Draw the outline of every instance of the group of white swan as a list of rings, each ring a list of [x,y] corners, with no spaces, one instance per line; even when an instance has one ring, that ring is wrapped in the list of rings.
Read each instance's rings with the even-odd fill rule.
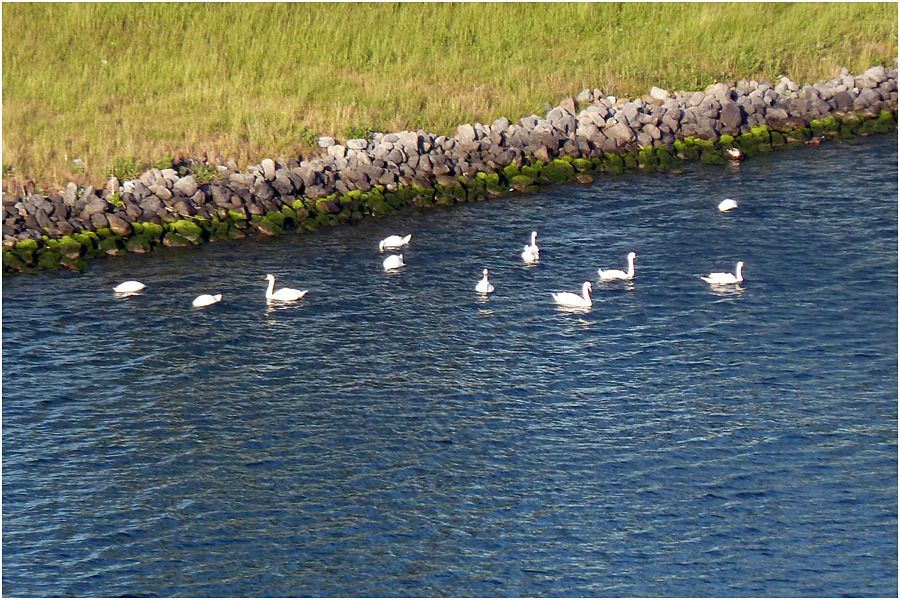
[[[557,305],[575,308],[590,308],[593,304],[591,295],[593,290],[591,282],[587,281],[583,283],[581,295],[570,292],[553,293],[552,296]],[[627,254],[627,271],[598,269],[598,275],[601,282],[622,281],[629,281],[634,279],[636,253],[632,251]],[[715,272],[705,276],[700,276],[702,280],[713,286],[724,286],[740,284],[743,280],[742,272],[744,265],[744,261],[738,261],[735,273],[727,273]],[[537,261],[538,252],[536,242],[537,233],[532,231],[532,246],[527,246],[521,257],[528,263]],[[718,204],[718,209],[722,212],[727,212],[738,208],[738,203],[732,199],[726,199]],[[533,260],[528,248],[534,248]]]
[[[299,290],[291,288],[282,288],[274,290],[275,278],[273,274],[267,274],[263,279],[268,280],[268,285],[266,289],[265,296],[267,302],[277,301],[282,302],[291,302],[299,300],[307,294],[309,290]],[[130,280],[117,285],[113,289],[117,297],[123,297],[133,295],[142,292],[147,286],[139,281]],[[220,302],[224,296],[220,293],[218,294],[202,294],[196,297],[192,301],[192,306],[196,308],[205,307]]]
[[[583,282],[581,295],[570,292],[551,293],[553,300],[560,306],[576,308],[589,308],[593,305],[592,296],[593,287],[590,281]],[[268,282],[265,294],[266,301],[293,302],[304,298],[309,291],[290,288],[275,289],[275,276],[268,273],[265,278]],[[598,268],[599,282],[628,281],[635,279],[635,267],[636,253],[632,251],[627,254],[627,271]],[[700,276],[702,280],[713,286],[734,285],[742,283],[744,262],[738,261],[735,273],[713,272],[706,276]],[[532,230],[529,244],[524,247],[520,257],[527,264],[536,264],[540,258],[540,249],[537,244],[538,232]],[[379,251],[399,249],[410,244],[412,233],[405,236],[392,235],[380,241],[378,245]],[[113,288],[117,296],[127,296],[142,292],[146,287],[143,283],[129,279]],[[387,273],[405,266],[402,254],[393,254],[386,257],[383,262],[383,268]],[[493,293],[495,289],[489,279],[489,270],[484,267],[482,279],[475,286],[476,292],[484,295]],[[193,307],[204,307],[221,301],[222,294],[202,294],[192,301]],[[718,206],[719,211],[726,212],[737,208],[737,202],[731,199],[724,199]]]

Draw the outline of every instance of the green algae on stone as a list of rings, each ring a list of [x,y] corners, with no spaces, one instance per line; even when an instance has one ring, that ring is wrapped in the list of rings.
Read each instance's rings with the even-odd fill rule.
[[[62,257],[60,253],[45,248],[44,251],[39,253],[37,264],[38,267],[44,269],[55,269],[59,268],[59,264]]]
[[[25,271],[28,267],[27,263],[22,260],[11,251],[4,248],[3,253],[3,265],[4,269],[12,271]]]
[[[147,253],[151,251],[152,247],[148,239],[143,235],[139,236],[132,236],[125,241],[125,249],[134,253]]]
[[[35,254],[39,247],[38,241],[32,239],[20,240],[15,246],[13,250],[17,257],[28,265],[34,265]]]
[[[575,175],[575,169],[571,163],[564,159],[555,159],[542,167],[541,172],[542,177],[551,184],[557,185],[573,180]]]
[[[98,251],[103,254],[114,256],[118,256],[124,253],[124,245],[118,238],[107,238],[100,241],[98,248]]]
[[[71,237],[67,236],[63,236],[59,241],[59,252],[61,255],[71,259],[76,259],[80,257],[84,249],[82,244]]]
[[[171,224],[171,231],[193,244],[200,244],[203,240],[203,231],[199,225],[192,221],[184,219],[180,219]]]

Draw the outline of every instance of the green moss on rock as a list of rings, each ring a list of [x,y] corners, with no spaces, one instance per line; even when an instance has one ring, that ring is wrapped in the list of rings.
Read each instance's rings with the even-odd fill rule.
[[[124,253],[123,243],[119,240],[115,238],[107,238],[100,241],[98,251],[106,255],[117,256]]]
[[[81,243],[80,243],[71,237],[67,236],[63,236],[59,241],[59,253],[63,256],[73,259],[79,258],[82,254],[84,248]]]
[[[562,159],[554,159],[541,169],[541,174],[550,184],[561,184],[573,180],[575,175],[575,169],[570,162]]]
[[[12,252],[5,249],[3,251],[3,266],[5,270],[20,272],[27,270],[27,264]]]
[[[198,224],[192,221],[183,219],[172,222],[172,231],[181,237],[193,244],[200,244],[203,240],[203,231]]]
[[[60,253],[47,249],[43,250],[45,251],[39,253],[38,257],[37,266],[43,269],[57,269],[60,265],[60,260],[62,257]]]
[[[534,184],[534,180],[532,178],[525,175],[518,175],[509,180],[510,187],[519,192],[523,192],[528,190]]]
[[[147,253],[151,251],[152,247],[148,239],[144,235],[140,236],[133,236],[125,241],[125,249],[130,252],[135,253]],[[165,235],[176,235],[174,234],[168,233]]]
[[[60,266],[76,272],[82,272],[87,269],[88,266],[86,261],[82,258],[74,258],[63,256],[59,262]]]
[[[274,219],[270,216],[276,214],[280,215],[280,213],[270,213],[270,214],[256,221],[254,225],[257,231],[264,235],[273,236],[280,234],[283,230],[282,226]],[[283,215],[282,217],[282,224],[283,222]]]
[[[18,258],[29,265],[34,265],[35,253],[38,249],[39,245],[37,241],[32,239],[18,241],[14,247],[13,251]]]

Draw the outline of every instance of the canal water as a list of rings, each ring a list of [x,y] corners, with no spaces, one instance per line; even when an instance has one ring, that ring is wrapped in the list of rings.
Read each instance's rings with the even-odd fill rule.
[[[94,261],[88,272],[3,276],[2,404],[3,594],[23,596],[897,596],[898,251],[897,137],[886,135],[756,156],[736,168],[690,164],[688,174],[603,176],[592,186],[562,186],[537,194],[421,211],[295,236],[237,241]],[[401,271],[385,274],[377,242],[388,234],[414,234]],[[265,274],[275,274],[278,285],[310,290],[299,304],[266,306]],[[558,310],[550,293],[579,290],[591,280],[594,303],[589,311]],[[628,283],[599,283],[597,267],[623,269],[627,252],[637,252],[636,279]],[[699,278],[712,271],[731,271],[739,260],[746,262],[742,285],[715,290]],[[533,229],[539,232],[540,263],[526,267],[519,256]],[[130,278],[148,284],[141,295],[116,299],[111,287]],[[483,299],[473,289],[487,267],[497,292]],[[201,293],[223,293],[220,304],[194,310],[190,300]],[[724,197],[738,200],[738,210],[722,214],[715,207]]]

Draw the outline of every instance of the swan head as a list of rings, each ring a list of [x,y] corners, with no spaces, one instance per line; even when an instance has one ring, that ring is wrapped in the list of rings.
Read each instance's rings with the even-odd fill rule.
[[[583,293],[587,295],[591,293],[592,291],[592,286],[591,282],[587,281],[583,283]]]
[[[382,251],[384,250],[384,242],[383,240],[379,242],[379,250]]]
[[[488,269],[486,268],[484,269],[483,270],[483,275],[486,279],[488,277],[489,273]]]
[[[627,256],[627,260],[631,261],[635,260],[636,256],[636,254],[634,251],[630,251]]]
[[[275,279],[274,275],[270,274],[267,274],[263,279],[270,281],[274,281]]]

